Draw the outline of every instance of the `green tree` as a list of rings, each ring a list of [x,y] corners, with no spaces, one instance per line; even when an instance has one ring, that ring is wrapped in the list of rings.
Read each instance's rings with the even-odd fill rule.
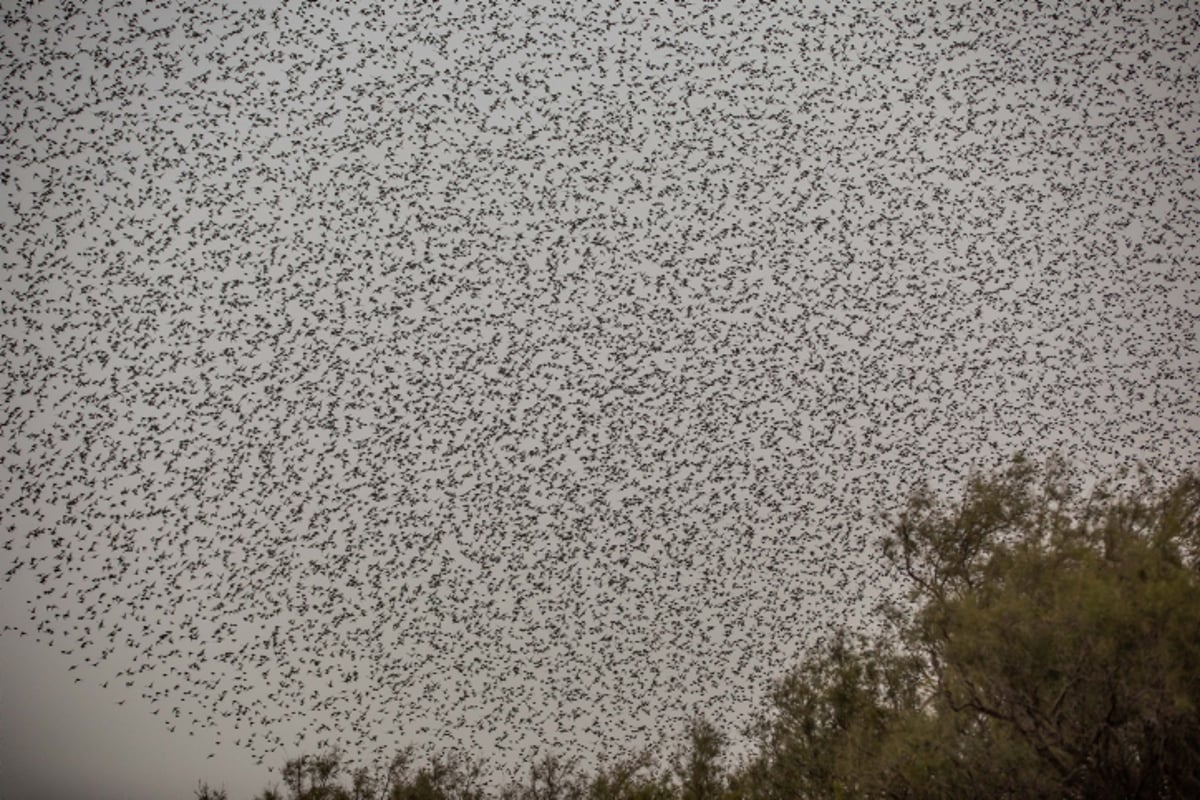
[[[918,484],[896,516],[887,520],[881,548],[892,577],[910,590],[905,601],[881,609],[881,633],[872,638],[835,631],[772,686],[768,707],[753,731],[759,748],[743,766],[730,772],[725,765],[726,736],[701,715],[690,719],[670,772],[658,773],[650,752],[609,763],[587,776],[574,758],[546,754],[530,764],[527,784],[512,784],[498,794],[504,800],[776,800],[810,798],[1200,798],[1200,473],[1190,472],[1164,488],[1151,473],[1127,474],[1085,493],[1064,461],[1053,458],[1039,465],[1019,455],[995,473],[971,473],[955,501]],[[344,765],[339,751],[287,760],[281,776],[293,800],[484,800],[483,764],[458,753],[437,757],[415,771],[412,747],[398,752],[376,778],[361,768],[350,773],[351,790],[336,783]],[[204,800],[225,797],[202,783],[196,795]],[[279,793],[269,788],[259,800],[277,800]]]
[[[587,800],[671,800],[674,796],[669,775],[664,773],[655,774],[653,754],[647,749],[599,768],[588,783]]]
[[[924,490],[916,492],[883,547],[892,564],[912,582],[917,607],[905,636],[928,661],[938,725],[923,724],[924,747],[940,754],[942,779],[948,786],[986,779],[1008,796],[1147,798],[1200,795],[1200,585],[1195,543],[1200,481],[1190,473],[1164,492],[1155,492],[1149,478],[1121,493],[1103,485],[1086,498],[1073,489],[1070,471],[1057,459],[1040,466],[1019,456],[994,477],[972,476],[962,502],[953,506],[937,502]],[[1004,762],[1005,781],[979,759]],[[911,750],[915,742],[893,742],[896,752]],[[910,733],[923,725],[909,721]]]
[[[524,796],[525,800],[582,800],[586,791],[586,784],[578,769],[578,759],[564,757],[556,753],[549,753],[536,760],[530,767],[530,781],[525,790]]]
[[[880,757],[887,732],[903,716],[920,713],[922,672],[920,659],[897,652],[886,641],[873,645],[840,631],[811,656],[775,683],[770,698],[771,711],[755,726],[760,750],[739,778],[746,794],[760,798],[863,796],[872,785],[871,765]]]
[[[1147,798],[1200,796],[1200,503],[1200,480],[1190,472],[1166,490],[1158,491],[1149,476],[1122,492],[1107,484],[1084,496],[1064,461],[1053,459],[1038,465],[1020,456],[995,474],[971,474],[959,502],[950,502],[919,485],[883,539],[883,551],[896,577],[909,583],[911,603],[884,614],[892,635],[876,642],[839,633],[774,685],[769,712],[758,727],[759,752],[731,783],[745,796],[767,798],[897,797],[902,798],[1009,797]]]
[[[727,738],[712,722],[702,715],[695,715],[688,720],[685,730],[686,742],[683,751],[677,754],[674,763],[676,776],[678,780],[681,800],[715,800],[723,795],[727,786],[725,769],[722,760]]]
[[[358,766],[351,774],[351,800],[375,800],[376,794],[376,780],[367,766]]]
[[[413,748],[408,746],[395,753],[383,769],[380,777],[376,779],[376,784],[380,787],[377,795],[381,798],[392,798],[394,789],[399,786],[406,784],[408,780],[408,773],[414,760]]]
[[[484,765],[482,761],[457,752],[452,752],[445,755],[433,757],[428,765],[421,768],[409,779],[406,770],[394,781],[388,797],[392,800],[482,800],[485,794],[482,783],[484,775]]]

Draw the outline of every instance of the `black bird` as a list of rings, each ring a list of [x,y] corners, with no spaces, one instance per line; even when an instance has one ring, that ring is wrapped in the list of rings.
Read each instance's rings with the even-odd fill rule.
[[[938,482],[1017,449],[1065,448],[1094,476],[1127,459],[1182,461],[1195,429],[1200,412],[1195,263],[1195,51],[1183,11],[1130,9],[1104,17],[1033,9],[897,4],[860,15],[851,9],[720,2],[674,14],[652,4],[441,6],[350,13],[328,1],[275,10],[94,11],[42,3],[4,15],[5,128],[0,165],[7,281],[0,293],[4,607],[25,616],[9,630],[72,656],[70,671],[139,690],[171,732],[234,729],[257,760],[281,754],[284,730],[387,753],[405,730],[518,764],[540,735],[616,748],[674,737],[684,696],[739,730],[772,677],[837,624],[859,625],[892,590],[880,571],[870,518],[923,476]]]

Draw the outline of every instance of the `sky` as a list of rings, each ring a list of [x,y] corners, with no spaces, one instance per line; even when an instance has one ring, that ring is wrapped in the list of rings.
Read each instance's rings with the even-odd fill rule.
[[[967,470],[994,468],[1016,452],[1065,455],[1088,481],[1139,461],[1167,474],[1195,464],[1200,417],[1200,64],[1197,9],[1186,3],[731,3],[4,3],[0,337],[0,509],[0,795],[7,798],[184,796],[202,779],[247,799],[276,778],[285,758],[336,743],[370,761],[406,744],[467,751],[516,765],[537,746],[600,753],[677,740],[684,718],[701,709],[733,732],[751,720],[772,680],[836,626],[867,629],[872,607],[895,589],[877,555],[880,521],[921,478],[952,492]]]

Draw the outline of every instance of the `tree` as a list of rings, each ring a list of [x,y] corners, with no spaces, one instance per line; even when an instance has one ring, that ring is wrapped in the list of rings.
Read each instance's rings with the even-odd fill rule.
[[[894,579],[909,590],[906,601],[881,609],[881,632],[872,638],[835,631],[772,685],[769,705],[755,727],[758,750],[743,766],[730,772],[724,764],[726,736],[701,715],[690,719],[670,773],[657,773],[649,751],[607,764],[588,776],[573,758],[545,754],[530,765],[527,784],[512,784],[500,793],[502,800],[770,800],[813,798],[1200,798],[1200,472],[1190,472],[1165,486],[1148,472],[1121,476],[1085,494],[1068,464],[1057,458],[1038,464],[1019,455],[996,472],[969,474],[959,499],[945,498],[919,483],[880,538],[884,561]],[[482,763],[457,753],[434,758],[415,772],[411,747],[395,755],[375,781],[364,768],[353,771],[350,791],[336,782],[343,766],[340,751],[291,759],[281,773],[293,800],[484,800]],[[202,784],[196,795],[205,800],[225,797]],[[267,789],[259,800],[275,800],[279,793]]]
[[[530,782],[526,788],[524,795],[525,800],[582,800],[585,793],[585,783],[579,774],[577,767],[577,759],[563,757],[554,753],[548,753],[530,765]]]
[[[668,774],[653,774],[654,760],[650,750],[644,750],[623,759],[619,759],[605,767],[599,768],[588,784],[587,795],[588,800],[670,800],[674,797]]]
[[[681,800],[714,800],[724,793],[726,786],[726,776],[721,760],[727,739],[714,724],[702,715],[696,715],[689,719],[686,726],[687,741],[684,751],[675,757],[675,770],[679,783]]]
[[[483,762],[455,751],[445,755],[433,757],[428,765],[418,770],[410,781],[404,771],[394,782],[389,796],[390,800],[482,800],[484,793],[482,786],[483,772]]]
[[[1152,798],[1200,796],[1200,479],[1191,472],[1161,492],[1147,476],[1124,493],[1104,484],[1085,497],[1064,461],[1052,459],[1040,465],[1019,456],[997,473],[970,475],[960,501],[950,503],[919,484],[881,544],[894,575],[911,586],[910,607],[887,610],[890,635],[875,642],[839,633],[774,685],[770,712],[758,726],[760,751],[734,781],[743,795],[762,798],[887,797],[905,798],[1004,797]]]
[[[942,756],[945,781],[1001,777],[978,760],[991,755],[965,745],[962,737],[995,744],[1005,760],[1009,796],[1148,797],[1200,795],[1200,576],[1196,545],[1200,479],[1189,473],[1164,492],[1155,492],[1149,479],[1122,493],[1103,485],[1086,498],[1073,491],[1069,470],[1057,459],[1038,466],[1020,456],[992,478],[972,476],[960,505],[935,503],[923,489],[915,493],[883,547],[892,564],[912,582],[918,606],[905,637],[927,660],[939,726],[924,730]]]
[[[898,652],[885,641],[873,645],[861,637],[855,638],[842,631],[774,684],[770,698],[771,710],[756,726],[760,751],[740,776],[744,793],[759,798],[865,796],[873,778],[869,766],[880,757],[885,735],[896,721],[920,710],[922,670],[919,659]]]
[[[228,795],[224,788],[218,789],[211,789],[206,782],[199,782],[195,792],[196,800],[227,800]]]
[[[333,795],[337,787],[331,786],[331,782],[337,777],[341,769],[342,753],[336,748],[323,754],[311,757],[307,761],[307,770],[310,786],[309,790],[304,796],[306,800],[322,800]]]
[[[375,800],[376,781],[367,766],[359,766],[352,771],[351,778],[351,794],[352,800]]]
[[[305,755],[300,756],[286,761],[281,773],[284,783],[290,789],[292,800],[297,800],[301,797],[304,790],[304,780],[308,772],[307,765],[309,757]]]
[[[407,775],[414,758],[412,746],[408,746],[395,753],[385,767],[381,778],[375,781],[382,786],[377,796],[388,799],[393,798],[393,792],[395,788],[407,782]]]

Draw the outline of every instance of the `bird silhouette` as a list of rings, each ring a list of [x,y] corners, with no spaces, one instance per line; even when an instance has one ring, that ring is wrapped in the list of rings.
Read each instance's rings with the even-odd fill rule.
[[[895,590],[878,559],[875,518],[922,476],[941,484],[1017,450],[1065,452],[1093,475],[1135,459],[1171,465],[1190,457],[1200,410],[1196,255],[1197,75],[1190,22],[1179,9],[881,4],[868,13],[828,4],[426,4],[398,11],[315,2],[273,10],[117,3],[102,10],[45,3],[4,11],[4,283],[0,293],[4,600],[10,632],[39,639],[121,704],[136,690],[174,735],[203,731],[262,760],[318,738],[376,757],[411,739],[466,747],[518,765],[540,741],[589,741],[615,753],[672,737],[689,710],[703,707],[741,731],[775,675],[837,625],[857,627]]]

